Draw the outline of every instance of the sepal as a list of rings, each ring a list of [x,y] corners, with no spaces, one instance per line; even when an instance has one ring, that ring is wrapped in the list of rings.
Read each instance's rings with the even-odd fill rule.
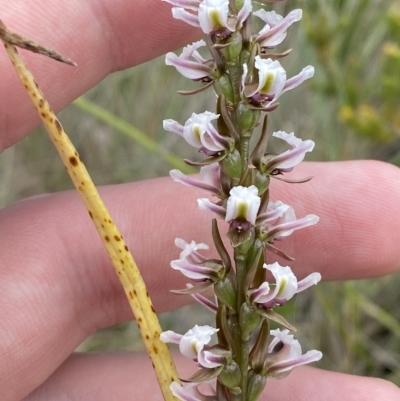
[[[236,248],[241,247],[240,253],[246,253],[252,244],[253,243],[254,235],[254,231],[253,229],[247,230],[242,230],[235,228],[230,228],[228,231],[227,236],[230,240],[233,247]]]
[[[221,53],[224,55],[225,59],[227,62],[232,61],[234,62],[239,56],[242,49],[242,37],[240,33],[241,32],[238,32],[234,34],[229,38],[229,42],[227,42],[228,46],[226,46],[221,49]]]
[[[235,178],[239,179],[241,177],[242,167],[242,162],[241,157],[239,152],[236,148],[233,152],[227,154],[225,158],[221,161],[221,167],[225,174],[226,174],[231,178],[235,179]]]
[[[223,74],[217,79],[214,82],[215,89],[217,94],[222,94],[226,99],[228,101],[232,103],[234,102],[234,93],[232,85],[231,80],[228,74],[224,73],[226,74]]]
[[[221,238],[218,227],[217,220],[213,218],[212,223],[212,234],[215,246],[220,257],[221,257],[222,263],[224,267],[225,274],[228,274],[230,271],[232,266],[229,254],[226,249]]]
[[[265,387],[267,379],[266,377],[261,375],[253,370],[249,370],[249,376],[247,394],[246,401],[257,401],[262,392]]]
[[[269,343],[270,331],[269,327],[270,327],[268,319],[264,319],[259,332],[255,343],[250,353],[249,358],[249,363],[250,367],[256,371],[260,372],[264,366],[264,362],[268,355],[268,347]]]
[[[297,332],[297,329],[293,326],[282,316],[271,309],[256,308],[257,313],[258,313],[263,317],[270,320],[274,321],[289,330],[293,332]]]
[[[223,368],[221,365],[220,367],[209,369],[202,368],[198,370],[192,375],[191,375],[189,379],[180,379],[184,382],[198,382],[196,383],[206,382],[212,380],[218,376]]]
[[[241,328],[242,338],[244,340],[248,340],[252,332],[256,329],[259,324],[261,320],[260,314],[258,314],[254,307],[246,303],[243,303],[240,309],[239,316],[239,323]]]
[[[236,110],[237,119],[241,132],[248,134],[248,132],[252,130],[257,124],[260,117],[261,111],[253,109],[243,102],[238,104],[237,111]]]
[[[236,309],[237,295],[236,286],[231,277],[226,275],[225,277],[214,284],[214,290],[215,294],[222,303],[233,309]]]

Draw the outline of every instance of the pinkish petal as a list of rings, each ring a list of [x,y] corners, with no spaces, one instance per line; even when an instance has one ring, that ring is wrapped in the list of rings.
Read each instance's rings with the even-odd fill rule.
[[[200,27],[198,16],[194,14],[190,13],[183,8],[174,7],[173,9],[172,7],[172,14],[175,19],[181,20],[192,26],[196,27]]]
[[[196,201],[198,201],[198,205],[201,210],[204,210],[212,213],[218,217],[218,218],[225,219],[226,213],[226,209],[223,207],[215,204],[210,201],[209,199],[205,198],[201,198]]]

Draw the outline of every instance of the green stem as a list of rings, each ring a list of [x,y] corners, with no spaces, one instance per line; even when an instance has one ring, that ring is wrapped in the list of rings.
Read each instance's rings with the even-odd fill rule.
[[[250,136],[245,136],[241,138],[239,147],[240,147],[239,151],[240,153],[242,166],[241,177],[241,184],[248,171],[249,157],[249,146]]]
[[[242,67],[239,61],[239,58],[236,59],[231,61],[227,63],[228,68],[234,94],[234,99],[235,107],[240,101],[240,92],[242,71]]]
[[[242,332],[242,329],[239,323],[236,335],[236,361],[240,367],[241,375],[241,380],[240,387],[242,391],[241,397],[241,401],[246,401],[247,391],[248,371],[248,367],[250,347],[249,339],[245,339]],[[247,260],[246,255],[237,255],[235,250],[236,273],[238,286],[237,287],[238,294],[237,295],[237,315],[239,316],[242,304],[245,302],[245,295],[243,287],[239,284],[244,282],[247,271]]]

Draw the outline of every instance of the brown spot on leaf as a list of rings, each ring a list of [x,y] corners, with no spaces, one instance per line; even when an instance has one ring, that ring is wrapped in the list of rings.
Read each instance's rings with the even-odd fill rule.
[[[153,348],[153,349],[156,355],[157,353],[158,355],[158,349],[155,345]]]
[[[89,211],[89,214],[92,219],[93,219],[93,215],[91,211]]]
[[[129,250],[126,244],[124,247],[127,252]]]
[[[130,290],[129,295],[132,300],[134,297],[132,292]]]
[[[44,103],[45,103],[43,99],[39,99],[39,103],[38,103],[40,108],[43,108],[44,107]]]
[[[151,305],[151,309],[153,313],[157,313],[156,312],[154,308],[153,305]]]
[[[119,236],[115,235],[114,238],[116,241],[121,241],[121,238]]]
[[[111,241],[109,240],[111,239],[107,236],[104,237],[107,242]]]

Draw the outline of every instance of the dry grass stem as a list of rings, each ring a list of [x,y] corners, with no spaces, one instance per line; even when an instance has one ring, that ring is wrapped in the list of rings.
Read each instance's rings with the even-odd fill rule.
[[[54,57],[55,53],[24,39],[18,35],[10,34],[5,25],[0,24],[0,35],[10,59],[41,118],[66,167],[73,182],[81,197],[109,255],[122,284],[142,335],[148,353],[152,361],[164,398],[169,401],[176,400],[169,388],[172,381],[179,381],[174,363],[169,352],[167,345],[160,341],[159,337],[161,330],[159,322],[145,285],[138,268],[121,234],[114,223],[76,150],[40,89],[34,78],[19,55],[14,45],[21,45],[21,41],[25,43],[23,47],[63,61],[68,60],[61,56]],[[35,50],[31,48],[32,43]]]
[[[41,54],[56,60],[73,66],[77,65],[76,63],[53,50],[45,47],[31,40],[16,33],[11,32],[6,26],[0,18],[0,39],[4,42],[9,44],[15,46],[37,53]]]

